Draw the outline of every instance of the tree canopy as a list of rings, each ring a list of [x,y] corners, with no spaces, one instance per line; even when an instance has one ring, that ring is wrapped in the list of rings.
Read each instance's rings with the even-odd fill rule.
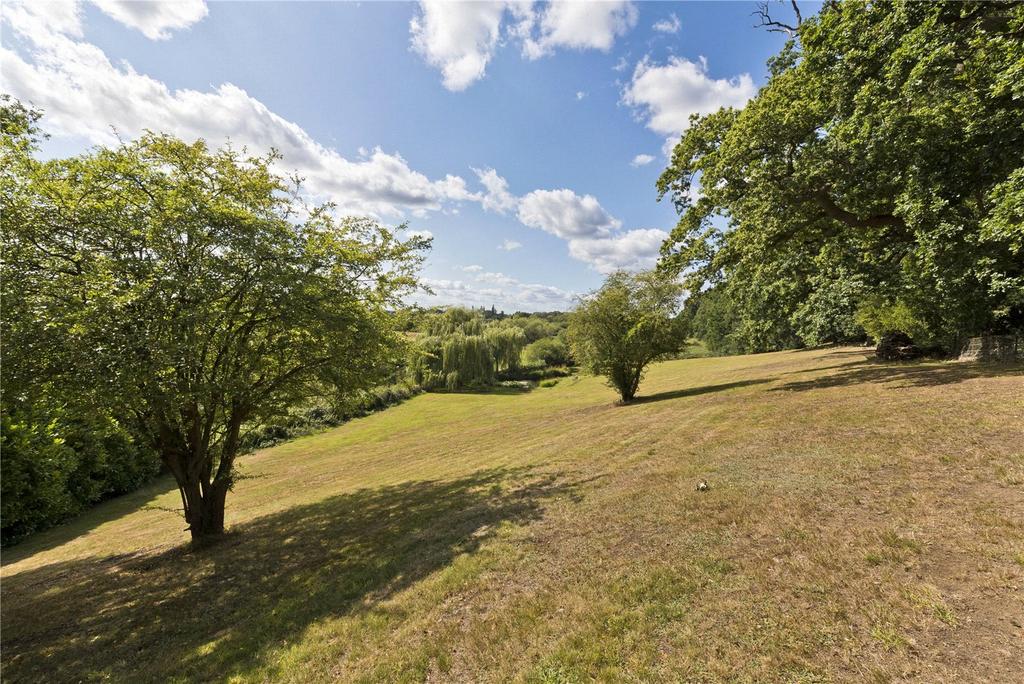
[[[601,288],[582,301],[570,317],[568,335],[574,356],[582,367],[597,375],[603,375],[619,393],[623,402],[629,402],[635,397],[647,365],[679,350],[685,341],[682,326],[683,319],[678,316],[682,286],[675,280],[654,272],[633,273],[617,272],[608,276]]]
[[[840,339],[861,333],[855,321],[856,310],[899,308],[906,315],[868,314],[876,320],[912,319],[919,341],[954,347],[964,336],[1024,327],[1024,5],[996,3],[826,3],[819,14],[792,27],[793,37],[770,63],[771,79],[742,110],[726,109],[692,120],[658,183],[659,194],[670,195],[682,217],[662,249],[662,269],[685,276],[689,291],[698,301],[711,285],[724,286],[734,307],[740,347],[752,351]]]
[[[243,424],[277,414],[303,398],[337,389],[354,390],[369,386],[401,354],[403,338],[393,330],[390,312],[413,287],[426,240],[405,240],[371,219],[335,218],[332,206],[308,207],[299,200],[299,188],[273,172],[274,154],[257,157],[155,134],[73,158],[41,162],[33,160],[30,128],[5,121],[4,141],[4,270],[5,405],[30,402],[39,383],[69,383],[97,403],[112,406],[135,426],[177,480],[193,540],[222,532],[225,497],[236,477],[234,465]]]

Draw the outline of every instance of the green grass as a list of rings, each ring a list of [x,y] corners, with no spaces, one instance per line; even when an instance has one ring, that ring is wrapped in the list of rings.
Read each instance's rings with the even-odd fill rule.
[[[769,681],[1014,680],[1023,664],[1019,618],[1024,612],[1024,496],[1020,484],[1024,447],[1024,372],[1019,368],[944,363],[876,365],[859,349],[821,349],[750,356],[677,360],[652,367],[636,403],[622,407],[598,378],[574,377],[528,392],[426,394],[376,415],[247,456],[241,464],[246,475],[228,499],[229,537],[208,550],[189,551],[176,493],[167,480],[101,507],[4,552],[2,579],[2,675],[7,681]]]

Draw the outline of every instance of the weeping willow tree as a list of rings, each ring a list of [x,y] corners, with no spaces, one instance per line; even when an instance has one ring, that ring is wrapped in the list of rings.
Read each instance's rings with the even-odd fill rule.
[[[440,337],[446,337],[458,333],[466,335],[479,335],[483,333],[484,327],[484,321],[481,315],[474,311],[459,307],[453,307],[440,314],[431,317],[427,322],[426,333],[431,336]]]
[[[410,347],[410,353],[407,363],[409,378],[415,384],[427,389],[435,387],[442,383],[444,379],[441,369],[441,365],[443,338],[436,336],[421,337],[415,344]]]
[[[442,369],[447,389],[454,390],[466,387],[490,385],[494,380],[495,362],[491,348],[486,337],[482,335],[468,335],[458,333],[445,339],[442,349]]]
[[[490,326],[485,331],[484,335],[492,354],[496,371],[516,370],[520,365],[521,355],[527,343],[527,336],[521,328],[512,326]]]
[[[491,323],[487,324],[478,312],[463,308],[454,307],[428,319],[422,329],[425,334],[413,347],[408,365],[410,380],[427,389],[443,386],[451,390],[467,387],[481,387],[494,383],[496,372],[518,369],[528,338],[521,328],[512,325]]]

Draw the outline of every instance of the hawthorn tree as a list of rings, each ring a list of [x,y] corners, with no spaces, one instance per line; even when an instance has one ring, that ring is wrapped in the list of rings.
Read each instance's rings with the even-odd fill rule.
[[[793,36],[770,62],[770,80],[742,110],[726,109],[692,120],[658,183],[659,195],[671,195],[682,218],[663,248],[662,269],[686,276],[689,291],[699,298],[708,285],[727,279],[741,321],[751,324],[752,347],[763,347],[758,331],[787,320],[816,340],[857,333],[851,312],[861,306],[901,309],[913,318],[921,335],[952,348],[963,335],[1019,329],[1024,323],[1024,45],[1024,4],[984,3],[848,2],[826,2],[817,16],[782,22],[761,10],[762,23]],[[788,331],[768,337],[768,347],[784,345]]]
[[[130,420],[176,479],[192,540],[198,542],[223,533],[226,496],[236,479],[235,463],[244,426],[279,413],[306,397],[368,387],[400,356],[402,343],[389,313],[414,286],[427,240],[405,240],[371,219],[335,218],[332,206],[307,207],[299,200],[298,187],[273,172],[276,155],[249,158],[229,148],[211,150],[201,141],[190,144],[166,135],[148,134],[137,140],[68,159],[38,162],[30,158],[30,144],[7,149],[18,156],[17,180],[8,179],[9,196],[5,198],[5,291],[17,312],[28,312],[39,323],[9,326],[5,362],[13,355],[20,378],[12,378],[16,387],[30,384],[33,377],[46,377],[67,383]]]
[[[633,400],[648,365],[679,350],[685,341],[682,318],[678,316],[682,289],[678,281],[655,272],[633,274],[619,271],[608,276],[601,288],[582,300],[570,317],[567,333],[573,354],[580,366],[597,375],[603,375],[618,392],[623,403]]]

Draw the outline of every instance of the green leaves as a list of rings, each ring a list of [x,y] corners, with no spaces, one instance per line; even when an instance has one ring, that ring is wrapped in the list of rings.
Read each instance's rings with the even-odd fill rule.
[[[568,335],[574,358],[588,371],[608,378],[609,384],[618,390],[623,401],[629,401],[634,397],[647,365],[680,349],[685,340],[682,319],[677,316],[683,287],[676,279],[654,272],[634,274],[619,272],[609,275],[601,288],[582,301],[570,317]]]
[[[68,386],[136,424],[181,483],[228,488],[242,424],[279,414],[302,398],[365,389],[379,382],[402,356],[404,338],[394,330],[390,312],[414,286],[426,241],[398,239],[395,232],[368,218],[336,218],[332,206],[306,207],[300,193],[272,171],[276,156],[244,157],[230,148],[211,150],[201,141],[189,144],[166,135],[148,134],[139,140],[67,160],[33,161],[29,147],[5,135],[4,151],[20,162],[3,175],[5,255],[3,279],[5,304],[14,316],[5,322],[5,388],[27,396],[42,378]]]
[[[1024,268],[1015,244],[1023,222],[1014,207],[1013,178],[1024,158],[1024,112],[1015,75],[1024,63],[1023,8],[1015,5],[845,2],[827,5],[799,28],[799,49],[791,43],[771,63],[771,80],[742,111],[724,110],[699,119],[684,135],[658,185],[660,195],[670,194],[682,217],[662,250],[662,270],[683,274],[693,294],[722,279],[730,280],[741,320],[760,320],[742,293],[772,286],[767,269],[792,282],[794,293],[773,315],[781,321],[796,316],[806,324],[816,317],[796,309],[825,283],[825,273],[840,273],[858,286],[845,289],[900,302],[949,346],[962,335],[1024,326],[1024,315],[1017,292]],[[819,304],[843,298],[817,296]]]

